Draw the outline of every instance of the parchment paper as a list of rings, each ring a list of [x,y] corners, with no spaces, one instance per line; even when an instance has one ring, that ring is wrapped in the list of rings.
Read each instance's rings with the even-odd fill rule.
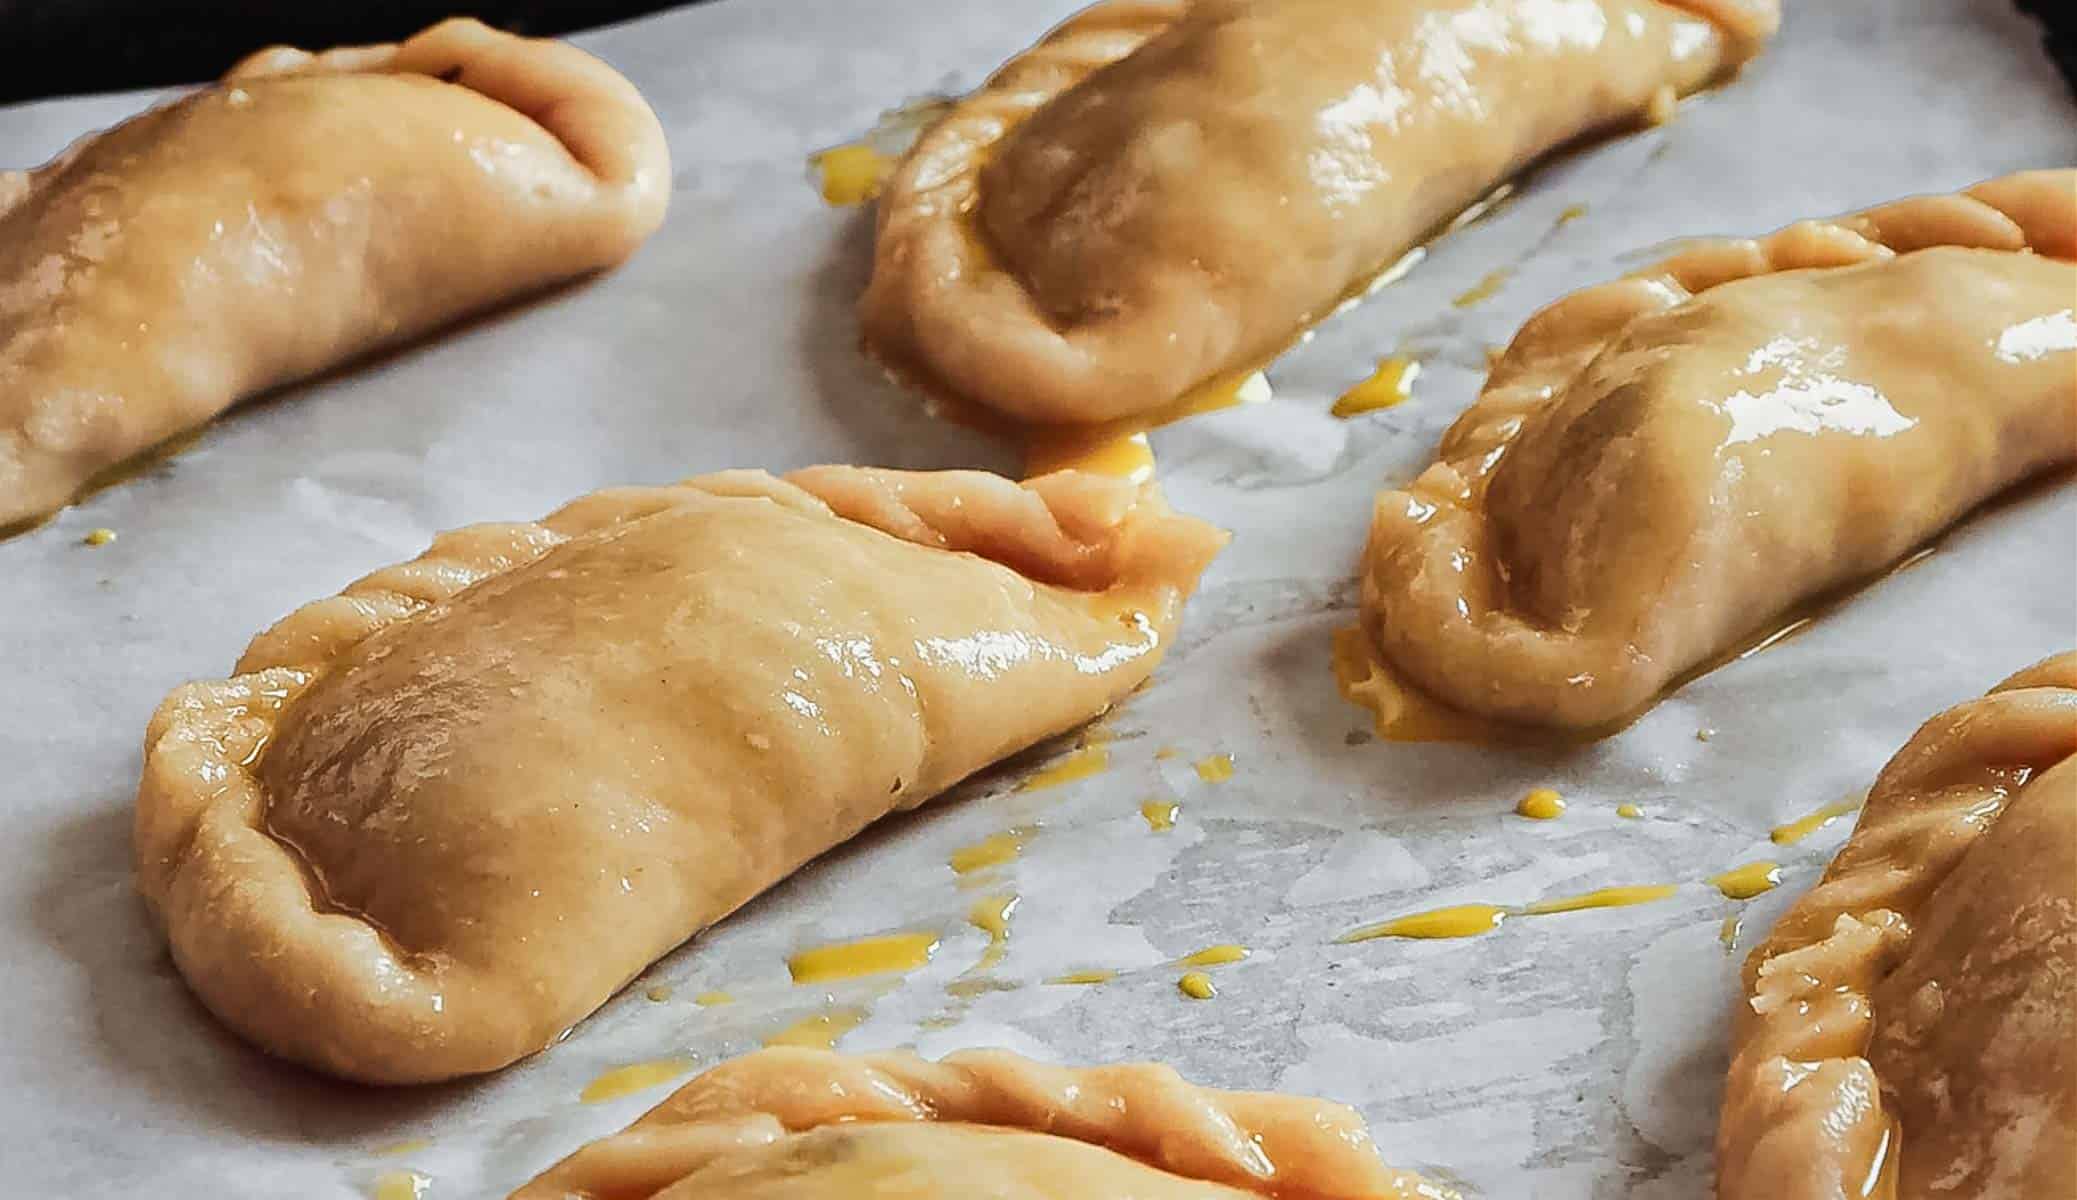
[[[1014,468],[1003,448],[932,421],[857,355],[852,305],[868,271],[869,216],[825,207],[803,176],[805,155],[856,134],[905,98],[967,87],[1074,7],[1071,1],[729,0],[578,38],[637,82],[670,130],[677,182],[668,226],[624,271],[234,414],[168,464],[0,547],[0,940],[8,1013],[0,1050],[0,1194],[27,1196],[362,1197],[383,1170],[421,1171],[427,1198],[495,1195],[658,1100],[667,1088],[584,1106],[577,1093],[606,1068],[675,1055],[711,1064],[834,1002],[871,1007],[843,1047],[1004,1045],[1058,1061],[1161,1058],[1208,1084],[1322,1093],[1362,1109],[1390,1157],[1488,1197],[1703,1197],[1738,955],[1823,864],[1847,823],[1779,851],[1768,827],[1857,791],[1921,719],[2077,638],[2077,492],[2054,488],[1961,529],[1922,565],[1879,585],[1794,640],[1693,683],[1618,738],[1571,752],[1366,742],[1329,676],[1329,634],[1352,619],[1351,570],[1375,487],[1411,477],[1479,383],[1484,351],[1563,290],[1620,273],[1675,236],[1743,232],[2026,167],[2077,162],[2077,121],[2029,26],[1990,0],[1794,3],[1779,43],[1738,81],[1659,128],[1540,169],[1500,212],[1441,243],[1409,277],[1326,327],[1269,371],[1277,399],[1156,433],[1162,475],[1176,504],[1235,530],[1156,683],[1112,717],[1112,768],[1069,787],[1017,792],[1046,747],[839,851],[668,960],[547,1054],[482,1082],[414,1090],[351,1089],[270,1061],[223,1033],[189,997],[131,892],[129,816],[147,714],[178,681],[223,673],[253,631],[461,522],[532,517],[592,488],[727,467],[839,461]],[[1477,941],[1330,943],[1358,922],[1463,901],[1517,902],[1617,883],[1683,883],[1660,904],[1516,922]],[[926,970],[822,990],[789,986],[786,952],[831,938],[912,928],[941,931],[944,946]],[[147,102],[133,95],[0,110],[0,161],[26,165]],[[984,949],[963,915],[986,890],[1020,894],[1001,989],[956,1006],[944,990]],[[1425,363],[1411,403],[1348,422],[1327,415],[1330,399],[1396,350]],[[1041,827],[983,893],[961,888],[944,862],[952,849],[1024,823]],[[1244,942],[1254,957],[1216,970],[1216,999],[1183,999],[1167,960],[1214,942]],[[1699,880],[1759,856],[1784,861],[1782,889],[1739,906]],[[1550,824],[1513,817],[1515,798],[1541,784],[1561,789],[1573,810]],[[1128,972],[1102,987],[1045,986],[1047,977],[1090,966]],[[1151,832],[1137,810],[1151,796],[1183,805],[1173,832]],[[1512,272],[1490,300],[1461,310],[1451,300],[1500,267]],[[1208,784],[1190,764],[1213,752],[1234,756],[1232,780]],[[1745,920],[1735,955],[1718,941],[1728,915]],[[719,987],[738,1003],[702,1009],[690,997]],[[100,525],[121,539],[92,549],[80,537]]]

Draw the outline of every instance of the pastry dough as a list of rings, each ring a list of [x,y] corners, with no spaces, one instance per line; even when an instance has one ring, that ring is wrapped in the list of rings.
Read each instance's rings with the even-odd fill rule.
[[[2077,1194],[2077,793],[2077,654],[2065,653],[1928,722],[1883,770],[1851,837],[1817,886],[1793,907],[1745,965],[1748,1004],[1740,1014],[1717,1147],[1720,1200],[1927,1200],[1934,1197],[2017,1200]]]
[[[867,343],[885,361],[936,389],[1034,422],[1094,422],[1157,409],[1206,379],[1259,365],[1376,273],[1525,164],[1577,136],[1644,119],[1655,98],[1697,89],[1753,55],[1778,22],[1778,0],[1104,0],[1008,64],[923,136],[893,176],[881,201],[874,275],[860,307]]]
[[[1480,398],[1443,437],[1437,462],[1408,487],[1379,496],[1362,570],[1363,625],[1386,667],[1458,709],[1513,721],[1590,729],[1633,715],[1686,673],[1721,657],[1799,604],[1880,571],[2001,490],[2077,457],[2077,170],[2010,175],[1957,195],[1913,198],[1846,218],[1802,223],[1762,239],[1702,243],[1632,277],[1570,295],[1533,316],[1495,366]]]
[[[135,834],[139,884],[192,988],[230,1026],[271,1051],[341,1076],[376,1082],[428,1081],[495,1069],[547,1045],[658,957],[888,812],[914,807],[997,759],[1094,718],[1146,679],[1172,638],[1183,602],[1225,535],[1168,509],[1153,487],[1064,471],[1021,486],[981,472],[912,473],[824,466],[785,477],[730,471],[674,486],[600,491],[535,524],[480,525],[441,536],[425,554],[298,611],[253,641],[231,679],[181,687],[162,704],[148,731]]]
[[[237,66],[223,82],[80,141],[42,169],[0,178],[0,527],[65,505],[96,473],[205,422],[245,397],[424,334],[474,311],[623,260],[661,223],[670,187],[669,158],[658,122],[632,86],[605,64],[565,43],[520,39],[467,20],[447,21],[401,44],[310,54],[268,50]]]
[[[624,1131],[583,1148],[514,1193],[512,1200],[813,1200],[898,1194],[906,1200],[1092,1200],[1125,1196],[1139,1200],[1410,1200],[1453,1196],[1452,1192],[1381,1164],[1359,1116],[1341,1105],[1293,1096],[1223,1092],[1191,1085],[1166,1066],[1142,1064],[1075,1069],[1041,1065],[1002,1051],[964,1051],[933,1064],[904,1053],[852,1056],[814,1050],[768,1049],[724,1064],[693,1080]]]

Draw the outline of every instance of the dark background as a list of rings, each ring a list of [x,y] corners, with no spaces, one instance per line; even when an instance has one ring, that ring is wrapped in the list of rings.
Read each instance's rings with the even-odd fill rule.
[[[2073,89],[2077,92],[2077,0],[2017,0],[2019,8],[2033,14],[2044,26],[2047,47]]]
[[[277,43],[318,50],[336,45],[397,41],[447,16],[475,16],[502,28],[532,35],[558,34],[619,21],[685,3],[681,0],[315,0],[0,0],[0,103],[50,96],[210,80],[250,51]]]
[[[614,22],[677,5],[661,0],[299,0],[0,0],[0,103],[49,96],[208,80],[250,51],[277,42],[318,49],[336,45],[397,40],[447,15],[472,15],[513,31],[538,35],[560,33]],[[2077,0],[2015,0],[2044,23],[2044,36],[2067,77],[2077,82]],[[1788,0],[1792,3],[1821,3],[1827,0]]]

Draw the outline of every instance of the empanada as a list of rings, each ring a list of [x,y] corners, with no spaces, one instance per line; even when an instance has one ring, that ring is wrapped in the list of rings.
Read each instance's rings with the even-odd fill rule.
[[[1778,23],[1778,0],[1582,0],[1566,4],[1447,0],[1103,0],[1009,63],[924,135],[894,174],[880,203],[875,265],[860,311],[869,349],[933,389],[1034,422],[1089,423],[1157,409],[1209,378],[1258,366],[1404,252],[1531,160],[1580,135],[1640,120],[1656,100],[1697,89],[1750,57]]]
[[[1883,770],[1852,835],[1814,889],[1795,904],[1745,965],[1748,1004],[1740,1011],[1717,1146],[1720,1200],[1920,1200],[1933,1197],[2022,1200],[2077,1194],[2077,654],[2064,653],[2008,680],[1991,693],[1928,721]]]
[[[511,1200],[813,1200],[898,1194],[906,1200],[1098,1200],[1232,1200],[1267,1196],[1290,1200],[1439,1200],[1453,1193],[1381,1163],[1359,1116],[1339,1104],[1287,1095],[1226,1092],[1190,1085],[1165,1065],[1141,1064],[1072,1069],[1042,1065],[1002,1051],[964,1051],[933,1063],[902,1053],[850,1056],[823,1051],[770,1049],[725,1063],[694,1079],[624,1131],[582,1148],[513,1194]]]
[[[1021,486],[981,472],[915,473],[823,466],[780,478],[730,471],[672,486],[596,492],[536,524],[480,525],[441,536],[425,554],[297,611],[251,643],[232,678],[177,689],[151,721],[134,830],[139,884],[192,988],[230,1026],[267,1049],[337,1075],[377,1082],[427,1081],[496,1069],[547,1045],[658,957],[883,815],[915,806],[1001,757],[1092,719],[1143,681],[1169,645],[1184,601],[1225,535],[1169,509],[1152,486],[1064,471]]]
[[[403,43],[310,54],[277,48],[244,61],[220,83],[80,141],[43,168],[0,180],[0,527],[61,507],[100,471],[203,423],[246,397],[420,335],[485,307],[624,260],[661,223],[671,185],[668,155],[659,123],[632,86],[605,64],[567,44],[518,38],[467,20],[449,20]]]
[[[1881,571],[2001,490],[2077,456],[2077,170],[2010,175],[1955,195],[1912,198],[1850,217],[1801,223],[1762,239],[1702,243],[1634,276],[1574,293],[1533,316],[1496,364],[1480,398],[1443,437],[1436,462],[1408,487],[1379,495],[1362,567],[1363,625],[1386,667],[1458,709],[1513,721],[1590,729],[1633,715],[1684,674],[1728,654],[1798,604]]]

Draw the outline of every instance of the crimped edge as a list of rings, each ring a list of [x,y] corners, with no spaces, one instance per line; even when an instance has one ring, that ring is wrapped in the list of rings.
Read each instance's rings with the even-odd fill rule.
[[[1157,408],[1199,384],[1242,365],[1229,362],[1186,377],[1168,362],[1189,359],[1190,330],[1170,333],[1185,340],[1155,362],[1127,362],[1103,350],[1100,327],[1086,327],[1072,339],[1046,319],[1020,280],[994,269],[994,254],[964,216],[980,201],[980,173],[1003,139],[1029,116],[1102,69],[1128,57],[1190,13],[1195,0],[1099,0],[1015,56],[928,128],[897,166],[880,197],[873,273],[858,307],[865,349],[891,370],[936,397],[952,397],[1039,424],[1084,424],[1116,419]],[[1660,0],[1666,6],[1716,26],[1724,38],[1724,68],[1733,69],[1758,53],[1779,25],[1779,0]],[[1028,370],[1023,390],[987,396],[971,381],[995,374],[1007,342],[974,342],[963,331],[980,319],[1029,322],[1032,339],[1062,352],[1047,359],[1058,380]],[[946,313],[925,301],[946,280],[971,289],[970,301]]]
[[[1881,771],[1855,828],[1817,885],[1794,904],[1747,959],[1716,1149],[1723,1200],[1747,1200],[1760,1194],[1740,1190],[1745,1171],[1776,1158],[1768,1143],[1806,1122],[1835,1121],[1839,1111],[1857,1114],[1854,1130],[1832,1129],[1835,1138],[1861,1133],[1863,1162],[1807,1163],[1814,1179],[1828,1171],[1855,1185],[1883,1167],[1887,1124],[1880,1078],[1863,1054],[1875,1021],[1873,993],[1908,954],[1919,911],[2026,784],[2007,793],[1982,781],[1996,768],[2025,765],[2040,773],[2077,753],[2077,651],[2043,660],[1926,722]],[[1763,1186],[1782,1182],[1769,1173]]]
[[[630,225],[622,258],[642,243],[663,221],[671,188],[670,152],[658,118],[632,83],[604,61],[562,40],[527,38],[497,30],[473,18],[448,18],[399,43],[341,47],[315,53],[279,44],[254,52],[234,65],[221,80],[223,85],[290,76],[390,73],[422,75],[467,89],[527,117],[552,136],[605,189],[619,194]]]
[[[1340,1104],[1291,1096],[1220,1091],[1190,1084],[1168,1066],[1147,1063],[1083,1068],[1049,1067],[1000,1050],[961,1051],[935,1063],[902,1052],[856,1056],[817,1050],[776,1047],[726,1062],[690,1082],[623,1131],[581,1148],[512,1194],[512,1200],[635,1200],[655,1194],[724,1154],[822,1126],[858,1121],[963,1123],[1039,1132],[1100,1146],[1174,1174],[1290,1200],[1443,1200],[1453,1194],[1414,1175],[1384,1167],[1359,1115]]]
[[[1096,72],[1127,57],[1186,15],[1195,0],[1102,0],[1067,19],[1004,64],[922,133],[889,178],[878,203],[873,271],[858,305],[863,348],[897,375],[918,382],[932,395],[965,398],[1024,420],[1055,422],[1098,420],[1123,414],[1116,412],[1069,413],[1078,406],[1059,393],[1036,403],[1001,404],[976,395],[959,381],[980,371],[973,359],[994,353],[987,347],[974,347],[935,320],[926,329],[924,295],[948,263],[977,286],[1023,293],[1022,285],[1007,276],[983,279],[993,257],[977,232],[966,227],[964,214],[979,202],[979,174],[997,145],[1025,119]],[[1096,363],[1083,360],[1078,376],[1097,375]],[[1136,385],[1157,389],[1156,372]],[[1080,393],[1086,385],[1078,382],[1065,390]],[[1048,326],[1043,336],[1060,337]]]
[[[476,525],[441,535],[419,558],[375,571],[332,597],[305,605],[254,639],[229,679],[191,683],[170,693],[148,724],[133,831],[137,886],[195,992],[216,1012],[263,1012],[238,1030],[263,1046],[337,1075],[377,1082],[415,1082],[495,1069],[534,1048],[527,1029],[480,1030],[472,1045],[521,1048],[500,1058],[370,1053],[368,1047],[413,1047],[438,1036],[438,983],[399,968],[379,929],[356,916],[325,907],[297,858],[265,830],[265,795],[256,768],[280,713],[358,643],[487,579],[524,567],[570,539],[643,518],[699,496],[762,499],[802,513],[848,520],[897,538],[953,552],[981,554],[1022,543],[1024,563],[1038,582],[1110,595],[1142,612],[1151,636],[1167,638],[1201,570],[1225,543],[1223,531],[1170,510],[1156,486],[1065,471],[1022,485],[982,472],[908,472],[821,466],[778,478],[761,471],[725,471],[670,486],[611,489],[582,497],[536,523]],[[302,960],[363,963],[373,973],[356,985],[314,995],[301,983]],[[229,980],[187,974],[185,962],[251,960],[254,970]],[[278,936],[282,906],[314,919],[312,937],[293,941]],[[198,912],[209,919],[173,921],[168,914]]]
[[[1419,637],[1391,638],[1391,597],[1426,572],[1443,578],[1446,561],[1473,540],[1464,523],[1490,521],[1482,503],[1484,484],[1534,413],[1560,399],[1561,388],[1511,386],[1584,361],[1637,318],[1673,308],[1713,288],[1738,280],[1785,271],[1853,266],[1941,245],[2033,254],[2065,260],[2077,258],[2077,168],[2026,171],[1985,181],[1957,193],[1911,197],[1838,217],[1801,221],[1759,238],[1701,239],[1630,275],[1568,294],[1530,317],[1494,364],[1479,398],[1444,432],[1434,462],[1410,484],[1378,493],[1362,565],[1363,626],[1372,652],[1447,703],[1498,717],[1589,729],[1621,721],[1652,700],[1618,684],[1592,697],[1572,695],[1565,712],[1502,708],[1499,698],[1560,691],[1541,677],[1529,688],[1466,668],[1490,656],[1478,648],[1491,641],[1564,640],[1585,652],[1585,642],[1469,596],[1462,618],[1442,624],[1420,621]],[[1587,670],[1574,653],[1539,651],[1535,656],[1551,679],[1565,679]],[[1652,686],[1654,694],[1694,664],[1680,664]],[[1400,646],[1421,646],[1418,654],[1402,653]]]

